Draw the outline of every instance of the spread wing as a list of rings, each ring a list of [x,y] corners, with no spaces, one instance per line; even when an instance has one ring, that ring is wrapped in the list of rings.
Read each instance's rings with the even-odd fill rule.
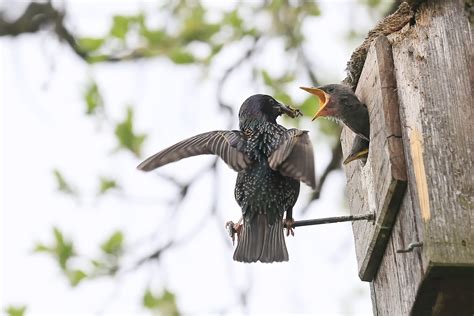
[[[269,165],[273,170],[277,170],[285,176],[291,177],[305,183],[314,189],[316,186],[313,149],[307,131],[304,131],[296,129],[289,129],[282,137],[278,146],[268,159]]]
[[[165,149],[150,157],[137,166],[139,170],[150,171],[167,164],[173,162],[192,156],[207,154],[213,154],[217,155],[225,161],[230,167],[236,171],[241,171],[247,168],[252,162],[248,155],[242,151],[245,141],[240,131],[213,131],[194,136]]]

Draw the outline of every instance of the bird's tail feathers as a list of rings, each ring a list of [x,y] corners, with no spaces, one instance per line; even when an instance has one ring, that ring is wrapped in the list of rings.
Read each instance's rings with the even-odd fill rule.
[[[266,263],[288,261],[289,258],[285,242],[283,226],[283,221],[278,219],[273,223],[269,225],[267,216],[263,214],[258,214],[249,220],[245,220],[241,231],[238,238],[237,247],[234,254],[234,261],[247,262],[247,263],[259,261]]]

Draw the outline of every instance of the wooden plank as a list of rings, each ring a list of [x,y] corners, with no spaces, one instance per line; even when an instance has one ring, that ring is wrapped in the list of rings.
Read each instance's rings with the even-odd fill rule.
[[[397,170],[397,160],[403,161],[401,154],[389,161],[393,169],[382,165],[387,158],[380,146],[380,135],[387,136],[383,149],[401,153],[398,146],[402,146],[407,164],[408,193],[403,196],[398,216],[395,220],[392,230],[387,230],[388,241],[385,248],[373,244],[371,237],[381,235],[380,213],[375,226],[359,223],[353,224],[356,246],[356,253],[361,275],[365,264],[363,254],[381,254],[373,249],[385,249],[379,265],[370,263],[366,266],[379,266],[371,285],[374,315],[474,315],[474,231],[472,227],[472,211],[474,207],[474,178],[473,165],[474,133],[471,127],[473,119],[474,59],[472,48],[472,31],[465,14],[463,1],[446,0],[442,1],[424,1],[417,11],[416,24],[390,36],[393,50],[394,71],[396,86],[382,79],[377,82],[377,68],[385,68],[377,55],[376,44],[371,46],[356,93],[368,106],[371,118],[371,146],[368,161],[364,167],[360,162],[345,166],[351,210],[356,214],[365,213],[360,208],[378,209],[386,188],[384,180],[376,177],[387,173],[394,175],[406,174]],[[380,113],[372,106],[376,100],[390,100],[393,95],[383,95],[383,91],[397,92],[400,104],[401,129],[391,128],[389,114],[380,119]],[[344,156],[351,148],[353,133],[344,129],[342,138]],[[423,241],[424,246],[407,253],[396,253],[415,241]],[[391,138],[399,141],[390,145]],[[385,121],[385,127],[376,124]],[[400,132],[403,139],[400,143]]]
[[[404,298],[398,281],[396,261],[395,260],[395,252],[391,241],[388,243],[378,271],[376,275],[375,280],[371,283],[377,299],[374,308],[376,311],[375,315],[381,316],[396,315],[406,315],[403,311],[402,306],[403,306],[402,302]]]
[[[371,128],[371,139],[369,155],[365,167],[359,162],[345,165],[346,175],[348,179],[349,204],[352,214],[358,214],[372,212],[376,213],[376,224],[360,222],[353,223],[353,228],[356,244],[356,254],[359,266],[359,277],[366,282],[372,280],[377,270],[387,242],[393,222],[406,187],[406,169],[404,161],[403,146],[401,142],[401,129],[399,125],[398,104],[396,89],[396,83],[393,73],[393,65],[390,45],[386,37],[378,37],[370,49],[360,79],[361,84],[357,87],[356,94],[362,102],[368,106]],[[350,151],[354,135],[345,127],[341,137],[344,155]]]
[[[462,266],[474,268],[474,242],[472,224],[474,185],[473,160],[474,136],[472,127],[473,115],[473,92],[470,80],[470,72],[472,68],[472,45],[470,25],[464,13],[464,8],[461,1],[427,1],[419,10],[415,26],[404,30],[393,39],[393,50],[400,108],[403,129],[402,133],[405,152],[408,163],[412,167],[408,169],[409,182],[416,215],[421,217],[423,241],[423,262],[425,270],[434,266]]]
[[[347,184],[346,188],[349,208],[352,215],[367,214],[370,210],[367,197],[367,189],[365,186],[365,182],[363,182],[361,173],[363,165],[361,161],[355,161],[344,166]],[[355,248],[358,265],[360,268],[362,259],[364,257],[368,247],[369,238],[367,237],[372,235],[375,227],[372,223],[360,221],[352,223],[353,232],[355,243]],[[344,127],[341,134],[341,143],[344,156],[347,156],[351,148],[355,135],[353,132],[346,127]]]
[[[406,253],[397,253],[396,251],[400,249],[405,249],[411,242],[419,240],[416,222],[413,216],[413,210],[410,192],[407,192],[404,197],[387,246],[387,250],[383,258],[379,269],[372,283],[377,299],[373,303],[378,315],[395,315],[394,310],[399,310],[399,315],[408,315],[415,300],[419,286],[423,280],[424,272],[421,257],[421,248],[415,248],[414,251]],[[386,285],[387,279],[394,283],[387,287]]]

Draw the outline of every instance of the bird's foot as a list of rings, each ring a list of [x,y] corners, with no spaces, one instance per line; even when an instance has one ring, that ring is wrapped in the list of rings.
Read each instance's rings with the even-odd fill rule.
[[[285,218],[283,221],[284,228],[286,229],[286,234],[287,238],[290,234],[293,236],[294,236],[294,230],[293,225],[295,222],[293,218]]]
[[[240,233],[242,229],[242,223],[241,225],[242,219],[242,218],[236,223],[231,222],[233,221],[229,221],[225,224],[225,228],[226,228],[228,233],[232,240],[233,246],[235,241],[235,236],[239,237]]]

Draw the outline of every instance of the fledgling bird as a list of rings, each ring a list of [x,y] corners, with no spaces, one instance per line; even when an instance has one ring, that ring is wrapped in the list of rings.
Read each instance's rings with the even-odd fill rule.
[[[182,141],[146,159],[137,168],[145,171],[149,171],[169,163],[192,156],[204,154],[214,154],[219,156],[233,169],[238,172],[235,188],[235,199],[241,208],[243,216],[243,225],[237,228],[238,242],[233,259],[242,262],[255,262],[259,261],[268,263],[285,261],[289,259],[284,237],[284,227],[293,224],[292,210],[299,194],[300,180],[314,189],[316,185],[314,167],[313,149],[306,130],[287,129],[276,122],[277,117],[284,113],[294,118],[302,113],[278,102],[269,95],[256,94],[245,100],[239,111],[239,130],[221,130],[200,134]],[[286,211],[286,217],[283,221],[283,216]]]
[[[315,88],[300,87],[304,90],[318,97],[321,105],[313,118],[313,120],[319,117],[327,117],[332,118],[344,124],[357,134],[348,157],[344,161],[344,165],[356,159],[366,159],[368,154],[370,131],[369,116],[367,108],[365,104],[361,103],[350,87],[342,84],[330,84]]]

